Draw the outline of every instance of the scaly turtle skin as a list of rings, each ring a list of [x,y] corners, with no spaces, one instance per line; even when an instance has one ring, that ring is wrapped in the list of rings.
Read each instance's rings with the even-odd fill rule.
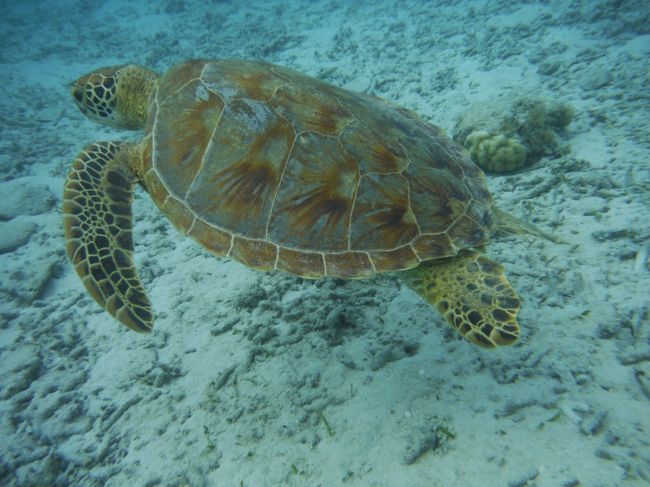
[[[451,325],[473,343],[490,348],[515,342],[520,332],[516,317],[521,303],[498,265],[479,253],[498,223],[500,213],[493,208],[483,173],[471,162],[465,150],[413,113],[378,98],[342,89],[282,67],[265,63],[231,60],[195,60],[174,67],[162,77],[135,65],[101,68],[74,82],[71,92],[81,112],[95,121],[121,128],[146,129],[142,143],[98,142],[85,148],[72,165],[64,191],[64,225],[68,254],[92,298],[123,323],[136,331],[149,331],[154,324],[151,307],[133,263],[131,204],[135,183],[142,185],[162,212],[183,232],[217,255],[230,257],[259,270],[279,269],[303,277],[363,278],[384,271],[401,271],[403,281],[440,310]]]

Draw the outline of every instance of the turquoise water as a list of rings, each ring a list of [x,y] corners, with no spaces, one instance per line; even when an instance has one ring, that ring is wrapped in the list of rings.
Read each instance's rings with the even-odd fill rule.
[[[2,81],[0,105],[0,485],[159,486],[636,486],[650,483],[650,353],[649,308],[650,132],[647,120],[650,47],[650,8],[635,2],[324,1],[254,2],[176,0],[165,2],[26,2],[0,6],[0,66]],[[91,298],[67,258],[63,227],[63,188],[73,159],[93,141],[139,142],[144,132],[95,124],[78,111],[69,90],[71,82],[99,67],[135,63],[161,75],[180,62],[196,58],[264,61],[283,66],[351,91],[379,97],[417,113],[424,122],[438,126],[482,166],[495,206],[553,237],[497,232],[481,252],[500,264],[521,301],[518,343],[487,351],[467,342],[393,272],[362,279],[303,279],[281,271],[259,272],[241,264],[235,252],[219,259],[174,227],[142,186],[135,187],[133,207],[134,260],[156,319],[154,332],[140,335],[121,325]],[[312,184],[330,151],[315,159],[301,183]],[[167,143],[186,137],[189,125],[174,124],[165,134]],[[395,125],[376,127],[377,143],[388,141]],[[399,141],[412,166],[418,144]],[[353,110],[356,125],[366,127],[371,122]],[[302,110],[314,105],[298,100],[291,109]],[[289,101],[277,107],[289,119]]]

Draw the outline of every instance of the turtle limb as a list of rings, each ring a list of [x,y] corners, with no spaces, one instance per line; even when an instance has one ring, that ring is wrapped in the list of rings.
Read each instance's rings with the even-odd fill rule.
[[[129,328],[141,332],[150,331],[154,325],[150,303],[133,262],[132,219],[132,204],[134,188],[138,178],[130,168],[139,166],[139,152],[135,144],[108,142],[99,142],[87,146],[73,163],[65,184],[63,205],[64,229],[67,253],[84,285],[98,304]]]
[[[457,256],[450,258],[423,262],[418,267],[404,271],[399,274],[405,283],[438,309],[454,329],[471,342],[485,348],[495,348],[499,346],[512,344],[518,339],[520,331],[516,318],[520,307],[520,300],[503,273],[503,266],[474,251],[465,251]]]
[[[563,244],[567,242],[551,234],[546,232],[532,224],[521,220],[506,212],[495,207],[491,208],[495,219],[495,231],[508,234],[513,234],[524,235],[528,234],[543,238],[553,242]]]

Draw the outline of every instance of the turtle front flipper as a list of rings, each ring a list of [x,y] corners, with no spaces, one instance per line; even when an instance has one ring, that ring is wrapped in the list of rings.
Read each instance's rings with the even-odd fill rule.
[[[518,296],[505,277],[502,266],[477,252],[465,251],[455,257],[424,262],[417,267],[403,272],[399,274],[405,283],[438,309],[452,326],[464,337],[475,344],[485,348],[493,348],[514,343],[519,337],[520,330],[516,318],[521,305]]]
[[[141,332],[151,331],[153,325],[153,317],[149,300],[146,295],[133,261],[132,218],[132,202],[136,177],[130,168],[137,162],[131,160],[138,152],[134,144],[107,142],[99,142],[87,146],[73,163],[65,184],[63,207],[66,248],[69,257],[86,288],[95,300],[112,315],[131,329]]]

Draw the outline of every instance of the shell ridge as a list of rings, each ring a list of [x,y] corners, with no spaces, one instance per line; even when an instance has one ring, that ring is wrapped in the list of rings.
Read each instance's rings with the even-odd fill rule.
[[[361,184],[361,180],[366,175],[361,175],[358,164],[357,165],[357,176],[358,176],[350,207],[348,216],[347,231],[347,250],[352,250],[351,246],[352,224],[352,216],[353,216],[357,200],[357,196],[359,188]]]
[[[223,108],[222,108],[217,121],[212,131],[209,142],[204,151],[197,171],[196,172],[193,179],[188,188],[183,199],[183,201],[187,202],[187,198],[192,192],[194,186],[205,165],[205,160],[207,155],[211,149],[214,143],[215,134],[219,127],[223,114],[225,111],[226,105],[225,101],[221,98],[219,94],[209,89],[202,80],[203,79],[199,78],[201,84],[205,89],[219,98],[223,104]]]
[[[418,236],[422,234],[422,229],[419,221],[415,213],[412,208],[411,199],[411,190],[410,185],[407,180],[402,171],[399,176],[406,182],[407,194],[407,203],[408,209],[414,217],[415,223],[417,230],[417,234],[411,240],[412,243]]]
[[[289,120],[281,113],[275,110],[273,111],[275,113],[289,124],[294,132],[294,137],[290,148],[282,164],[282,170],[276,186],[266,222],[265,235],[265,239],[269,241],[269,229],[271,220],[274,214],[275,205],[280,188],[282,184],[288,163],[295,146],[297,140],[301,133],[297,133],[290,120]],[[277,259],[276,264],[277,266]]]

